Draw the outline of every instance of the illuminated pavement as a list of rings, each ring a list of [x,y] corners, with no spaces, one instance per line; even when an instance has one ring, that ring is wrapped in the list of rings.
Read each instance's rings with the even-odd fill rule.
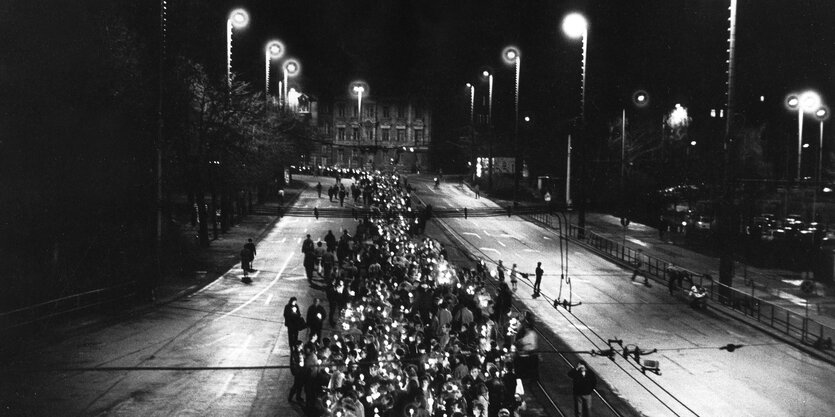
[[[530,286],[521,282],[517,297],[575,350],[598,350],[607,348],[606,339],[622,339],[626,345],[639,346],[643,350],[658,349],[658,353],[644,357],[660,361],[661,375],[642,374],[632,362],[619,357],[613,362],[600,356],[586,357],[592,368],[635,408],[649,416],[700,415],[768,416],[794,415],[815,416],[830,415],[835,403],[830,388],[835,382],[835,367],[815,359],[791,346],[737,321],[711,311],[694,311],[683,301],[669,295],[666,286],[656,284],[651,288],[630,281],[631,272],[573,245],[569,249],[569,273],[572,283],[570,293],[574,302],[583,302],[570,313],[563,309],[554,309],[549,300],[560,294],[558,239],[553,232],[516,218],[441,218],[447,228],[480,257],[494,261],[502,259],[507,267],[517,262],[521,271],[532,273],[537,261],[542,261],[545,274],[542,287],[547,299],[532,299]],[[418,189],[425,202],[439,208],[491,206],[492,202],[483,198],[475,200],[471,191],[456,184],[443,184],[436,190],[428,181],[420,181]],[[745,346],[732,353],[718,349],[730,343]],[[569,286],[563,285],[561,298],[568,298]]]

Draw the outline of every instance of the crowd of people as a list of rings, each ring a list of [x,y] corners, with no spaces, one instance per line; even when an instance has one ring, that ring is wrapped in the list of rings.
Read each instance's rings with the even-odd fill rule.
[[[283,310],[290,346],[290,369],[295,379],[287,398],[303,404],[306,415],[347,417],[416,416],[512,416],[525,409],[521,377],[536,371],[536,339],[532,314],[513,311],[511,303],[513,289],[505,282],[503,266],[495,278],[483,260],[470,267],[450,264],[443,244],[421,235],[411,203],[411,187],[399,176],[356,173],[354,186],[373,214],[361,220],[353,234],[329,232],[316,243],[308,234],[302,246],[306,277],[326,294],[328,309],[316,298],[304,314],[294,297]],[[514,264],[509,275],[515,290],[518,273]]]

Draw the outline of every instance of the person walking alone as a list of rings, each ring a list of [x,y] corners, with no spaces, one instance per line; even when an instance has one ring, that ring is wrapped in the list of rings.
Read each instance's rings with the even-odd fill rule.
[[[534,294],[539,295],[541,291],[541,282],[544,271],[541,267],[541,262],[537,262],[537,266],[535,270],[535,271]]]
[[[512,266],[510,273],[510,279],[512,291],[514,292],[517,290],[518,274],[517,268],[517,264],[513,263]]]
[[[640,251],[636,256],[634,263],[634,269],[633,274],[630,281],[635,281],[636,277],[641,276],[644,278],[644,286],[651,287],[650,283],[649,283],[647,275],[641,270],[642,264],[641,256]]]
[[[591,414],[591,405],[592,395],[596,387],[597,379],[595,375],[588,369],[585,362],[579,361],[575,368],[568,372],[568,376],[572,379],[573,385],[573,390],[575,417],[589,417]]]
[[[248,273],[249,272],[253,272],[255,271],[252,266],[252,262],[253,262],[257,252],[256,251],[256,247],[252,239],[248,239],[247,243],[244,246],[245,249],[249,250],[250,254],[249,260],[247,264]]]

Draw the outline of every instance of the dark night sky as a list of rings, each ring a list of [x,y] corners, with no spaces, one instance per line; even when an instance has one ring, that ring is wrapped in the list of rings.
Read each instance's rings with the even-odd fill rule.
[[[670,107],[679,102],[691,108],[712,108],[724,103],[725,64],[729,1],[709,0],[580,1],[531,1],[485,0],[446,1],[365,0],[361,1],[313,1],[296,3],[257,1],[220,2],[219,10],[240,6],[250,10],[251,26],[235,35],[235,68],[246,78],[263,85],[263,43],[272,36],[284,40],[289,54],[299,57],[304,67],[303,89],[323,95],[347,89],[347,82],[361,77],[370,83],[373,95],[424,93],[446,100],[464,100],[464,82],[476,80],[478,69],[484,64],[496,68],[497,112],[502,111],[503,103],[511,102],[512,68],[501,63],[500,52],[505,45],[514,44],[522,49],[521,107],[544,117],[571,117],[579,108],[580,43],[564,38],[560,29],[561,18],[570,10],[583,11],[590,19],[588,87],[590,113],[617,113],[623,100],[639,87],[651,92],[654,105]],[[791,90],[809,87],[818,89],[825,99],[835,96],[833,77],[835,54],[835,3],[828,1],[768,1],[740,0],[738,14],[738,97],[740,107],[761,95],[778,102]],[[221,15],[217,37],[223,36]],[[215,54],[222,66],[222,50]]]

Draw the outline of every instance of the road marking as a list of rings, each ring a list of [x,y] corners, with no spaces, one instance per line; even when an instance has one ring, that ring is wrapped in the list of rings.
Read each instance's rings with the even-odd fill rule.
[[[462,232],[462,234],[468,235],[472,235],[480,239],[481,239],[480,235],[476,234],[478,233],[470,232]]]
[[[228,387],[235,375],[232,372],[226,380],[222,386],[221,390],[218,392],[216,397],[218,398],[224,395]]]
[[[486,234],[485,235],[492,237],[495,235],[490,234],[488,231],[484,230],[482,231]]]
[[[527,248],[527,249],[522,250],[525,252],[534,252],[538,253],[540,252],[539,250]]]
[[[632,237],[627,237],[624,239],[639,245],[643,247],[647,247],[648,245],[648,244],[640,240],[636,239]]]
[[[252,335],[249,335],[245,341],[240,347],[240,349],[246,349],[251,341],[253,337]]]
[[[286,235],[284,238],[282,238],[280,242],[283,243],[285,242],[287,238],[286,239]]]
[[[483,248],[479,248],[480,250],[485,251],[492,251],[498,253],[496,254],[500,254],[500,251],[496,249],[492,248],[487,248],[481,247]]]
[[[552,239],[546,236],[543,236],[544,239],[548,240],[552,240]]]
[[[208,347],[220,342],[226,339],[227,338],[232,336],[232,334],[231,333],[223,336],[203,346]]]
[[[297,277],[293,277],[285,278],[285,280],[290,281],[296,281],[300,280],[305,279],[307,278],[304,276],[295,276]]]
[[[506,247],[506,245],[500,241],[498,239],[497,242],[504,247]]]
[[[513,238],[513,236],[506,233],[504,234],[499,235],[499,237],[509,238]]]
[[[271,294],[273,293],[269,294],[264,304],[265,306],[269,304],[272,299],[274,295],[275,294]]]
[[[224,318],[230,315],[235,313],[248,305],[256,299],[263,295],[267,291],[276,283],[277,283],[288,264],[291,259],[293,258],[294,254],[291,254],[285,261],[281,268],[272,281],[267,286],[254,296],[240,306],[225,314],[218,318],[217,320]]]

